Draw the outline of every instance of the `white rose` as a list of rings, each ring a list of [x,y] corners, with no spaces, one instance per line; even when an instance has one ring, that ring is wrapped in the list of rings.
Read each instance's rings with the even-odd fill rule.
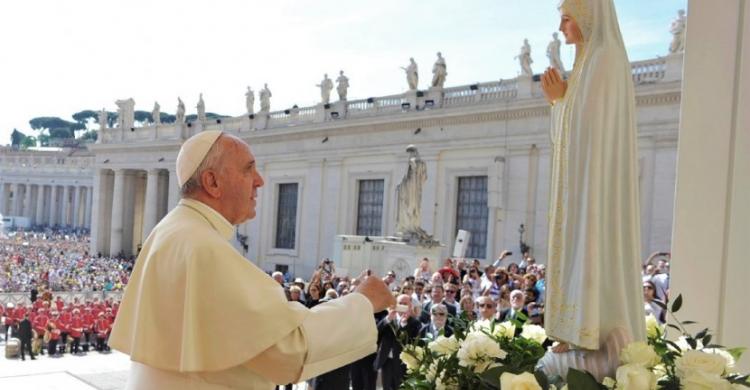
[[[464,367],[472,368],[475,373],[482,373],[494,363],[496,359],[503,359],[508,354],[502,350],[497,342],[481,331],[473,331],[468,334],[459,349],[457,355],[460,365]]]
[[[441,356],[446,356],[450,355],[455,352],[459,349],[459,343],[454,336],[448,337],[441,335],[436,340],[429,343],[428,346],[429,349],[434,352]]]
[[[620,390],[652,390],[656,389],[657,383],[657,378],[650,370],[639,364],[626,364],[618,368],[616,372],[616,379],[617,383],[615,389]]]
[[[515,326],[509,321],[494,324],[494,330],[492,330],[492,320],[481,320],[479,321],[475,321],[472,325],[472,330],[477,331],[484,331],[491,334],[496,337],[503,337],[511,339],[515,336]]]
[[[656,337],[664,334],[664,325],[661,325],[653,314],[650,314],[645,317],[647,336],[651,338],[652,337]]]
[[[616,384],[616,382],[613,378],[609,377],[605,377],[602,381],[602,384],[609,389],[614,389]]]
[[[527,372],[517,375],[505,371],[500,378],[500,387],[504,390],[542,390],[542,387],[538,383],[534,375]]]
[[[547,338],[545,330],[541,326],[530,324],[524,324],[522,328],[521,337],[531,340],[533,340],[542,345]]]
[[[494,335],[500,337],[511,339],[515,337],[515,326],[511,321],[506,321],[495,325],[495,330]]]
[[[661,360],[651,345],[641,341],[628,344],[621,352],[619,357],[624,364],[639,364],[647,368],[651,368],[658,364]]]
[[[713,374],[718,376],[724,373],[726,362],[725,358],[718,354],[708,353],[702,351],[688,350],[683,352],[682,356],[676,359],[675,364],[677,375],[681,378],[685,378],[696,372],[701,372],[709,374]]]
[[[724,374],[730,373],[735,367],[736,363],[734,357],[730,353],[725,350],[717,348],[709,348],[701,350],[704,351],[702,352],[717,354],[721,356],[725,359],[726,363]]]
[[[401,352],[399,356],[400,360],[407,366],[407,371],[411,373],[419,367],[420,363],[424,356],[424,352],[423,348],[419,347],[412,348],[408,348]]]
[[[729,390],[732,388],[730,383],[722,378],[718,375],[700,371],[695,371],[681,380],[682,389],[687,390]]]

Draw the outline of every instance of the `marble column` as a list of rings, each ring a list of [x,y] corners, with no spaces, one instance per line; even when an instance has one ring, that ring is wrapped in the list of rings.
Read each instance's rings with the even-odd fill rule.
[[[31,200],[32,202],[31,191],[31,185],[27,183],[27,184],[24,185],[24,204],[22,214],[24,217],[31,218],[33,214],[32,211],[32,207]]]
[[[62,212],[60,224],[63,226],[70,226],[70,220],[69,216],[70,212],[70,186],[68,185],[63,186],[62,206],[61,208]]]
[[[6,208],[5,208],[7,200],[8,200],[8,194],[6,191],[6,183],[2,182],[0,182],[0,214],[7,214]]]
[[[73,204],[73,209],[71,221],[71,225],[73,228],[77,228],[81,225],[79,224],[80,218],[80,200],[82,187],[78,186],[73,186],[73,199],[74,197]]]
[[[160,169],[148,169],[147,176],[144,209],[144,214],[142,234],[142,242],[144,242],[157,222],[158,184],[159,173]]]
[[[58,186],[53,184],[51,187],[50,195],[50,199],[49,226],[55,226],[58,222],[57,216],[58,214],[58,210],[59,204],[57,198]]]
[[[86,203],[84,213],[84,219],[83,224],[85,228],[91,229],[91,222],[93,207],[93,197],[94,191],[92,186],[88,186],[90,187],[86,187]]]
[[[114,169],[115,176],[114,179],[113,194],[112,211],[110,229],[110,245],[109,252],[110,256],[114,256],[118,254],[122,251],[124,198],[124,187],[125,175],[126,173],[124,169]]]
[[[42,225],[45,223],[44,216],[44,205],[45,185],[37,185],[37,193],[36,212],[34,224],[38,225]]]
[[[12,183],[13,201],[10,214],[14,216],[20,216],[21,198],[19,191],[21,187],[19,183]]]
[[[172,210],[176,206],[179,201],[180,197],[180,190],[176,173],[176,170],[173,169],[169,170],[168,195],[168,212]]]

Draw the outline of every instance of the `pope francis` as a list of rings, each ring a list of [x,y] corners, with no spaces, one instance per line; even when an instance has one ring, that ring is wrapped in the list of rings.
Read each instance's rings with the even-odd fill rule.
[[[355,293],[308,309],[295,302],[287,302],[282,288],[262,271],[238,253],[229,242],[235,226],[254,217],[257,191],[264,183],[256,168],[256,161],[247,144],[238,138],[218,131],[204,131],[185,141],[177,157],[176,166],[182,198],[178,205],[154,228],[144,244],[128,284],[110,339],[111,347],[130,355],[132,362],[127,389],[212,389],[272,389],[275,384],[295,383],[331,370],[375,352],[377,333],[372,314],[395,304],[385,284],[377,277],[366,278]]]

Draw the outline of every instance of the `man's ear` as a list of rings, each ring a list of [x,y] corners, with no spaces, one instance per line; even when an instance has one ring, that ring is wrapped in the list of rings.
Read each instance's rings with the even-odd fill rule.
[[[220,197],[221,193],[218,183],[216,172],[210,169],[204,171],[201,175],[201,183],[204,190],[210,195],[215,198]]]

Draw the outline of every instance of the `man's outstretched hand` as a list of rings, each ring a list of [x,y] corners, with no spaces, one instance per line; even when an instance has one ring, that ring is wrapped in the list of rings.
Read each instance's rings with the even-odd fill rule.
[[[361,282],[357,287],[356,292],[361,294],[368,298],[373,306],[375,312],[379,312],[396,305],[396,301],[386,285],[381,279],[372,275],[368,275],[369,271],[364,271],[358,278]]]

